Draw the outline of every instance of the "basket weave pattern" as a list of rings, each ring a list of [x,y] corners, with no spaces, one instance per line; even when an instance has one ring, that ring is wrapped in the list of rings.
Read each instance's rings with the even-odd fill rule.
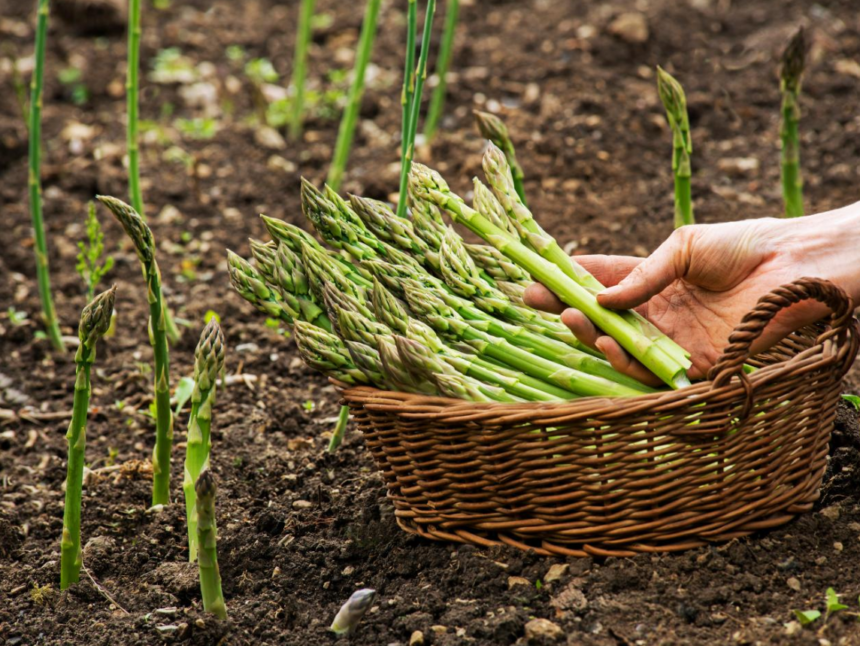
[[[543,554],[625,556],[643,552],[683,550],[714,541],[724,541],[785,523],[795,515],[810,510],[818,496],[843,376],[856,356],[860,339],[851,301],[841,289],[825,281],[805,278],[777,289],[762,298],[731,335],[727,347],[705,381],[681,390],[624,399],[590,398],[558,403],[475,403],[360,387],[341,390],[387,483],[399,525],[405,530],[433,539],[485,545],[506,544]],[[750,360],[749,347],[779,310],[806,299],[816,299],[832,309],[830,321],[806,327]],[[744,362],[760,368],[750,375],[743,374]]]

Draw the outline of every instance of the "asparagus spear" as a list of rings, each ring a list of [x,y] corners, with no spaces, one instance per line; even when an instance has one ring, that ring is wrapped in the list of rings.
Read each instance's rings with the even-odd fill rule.
[[[313,368],[327,375],[350,385],[366,384],[370,381],[356,365],[349,353],[342,340],[336,335],[304,321],[296,321],[294,325],[294,335],[299,352],[304,361]]]
[[[289,135],[292,140],[297,140],[301,134],[304,116],[304,103],[307,63],[307,55],[312,33],[312,23],[315,0],[302,0],[300,8],[299,19],[294,59],[293,80],[294,93],[292,111],[289,127]]]
[[[405,333],[409,314],[405,304],[383,285],[378,278],[374,278],[374,284],[372,292],[372,302],[373,312],[377,320],[385,324],[392,330],[401,334]]]
[[[49,0],[38,0],[34,68],[31,84],[31,94],[29,110],[29,199],[31,216],[34,232],[34,246],[37,278],[44,322],[53,347],[60,352],[65,352],[65,346],[62,337],[51,291],[48,252],[42,212],[41,168],[41,114],[43,103],[43,86],[49,5]]]
[[[431,268],[438,269],[439,265],[438,248],[431,248],[423,238],[416,233],[410,220],[397,217],[395,213],[384,204],[380,202],[356,196],[350,196],[350,201],[353,209],[359,216],[368,230],[381,240],[395,246],[416,258],[420,263]]]
[[[637,396],[648,390],[642,386],[637,388],[612,381],[595,375],[565,367],[516,346],[460,317],[431,291],[416,285],[408,285],[405,291],[410,308],[417,316],[440,334],[458,342],[464,342],[480,354],[504,363],[508,366],[536,378],[556,385],[575,394],[585,396]]]
[[[147,298],[150,310],[149,329],[151,342],[154,352],[154,383],[156,410],[156,440],[153,456],[153,506],[170,503],[170,463],[173,438],[173,419],[170,404],[169,369],[169,351],[166,332],[165,311],[161,287],[161,276],[155,256],[155,244],[152,232],[135,209],[116,198],[105,196],[96,196],[117,218],[134,245],[147,283]]]
[[[799,106],[799,98],[805,62],[806,49],[804,29],[800,28],[793,37],[783,53],[780,74],[780,89],[782,97],[780,134],[781,138],[781,169],[783,194],[786,217],[799,217],[804,215],[801,171],[800,166],[799,121],[801,114]]]
[[[260,311],[270,317],[280,319],[291,326],[301,314],[300,310],[291,308],[288,303],[283,302],[273,289],[268,288],[264,277],[245,260],[228,249],[228,271],[232,286],[236,292]]]
[[[80,344],[75,356],[76,374],[72,419],[66,435],[68,443],[68,461],[61,547],[61,577],[60,587],[63,591],[73,583],[78,582],[82,563],[81,550],[81,509],[82,487],[85,454],[87,413],[91,389],[90,378],[91,368],[95,360],[97,340],[108,330],[114,306],[116,286],[96,296],[82,311],[79,328]]]
[[[226,607],[222,592],[220,575],[217,557],[217,534],[215,518],[215,508],[216,486],[215,480],[210,470],[206,469],[200,474],[195,486],[197,501],[197,510],[198,522],[197,529],[199,549],[199,571],[201,594],[203,601],[204,610],[223,620],[227,618]]]
[[[665,108],[673,139],[673,149],[672,166],[675,183],[674,199],[675,203],[675,228],[694,223],[690,183],[692,146],[685,94],[682,87],[678,81],[658,66],[657,73],[658,94]]]
[[[377,340],[377,349],[380,359],[381,371],[386,383],[397,390],[421,394],[436,395],[440,392],[434,382],[426,375],[415,375],[408,369],[399,353],[393,338],[389,337],[383,337]]]
[[[491,144],[483,157],[483,168],[496,196],[508,217],[510,225],[516,229],[523,245],[558,267],[569,277],[594,296],[605,288],[601,283],[563,251],[554,238],[543,230],[534,218],[531,212],[516,194],[507,161],[499,149]],[[629,334],[640,336],[655,343],[666,354],[686,370],[692,365],[687,352],[638,313],[632,310],[618,313],[632,329]],[[495,225],[505,233],[511,230]]]
[[[363,95],[366,70],[369,63],[377,28],[377,22],[380,8],[381,0],[368,0],[365,11],[353,72],[353,79],[340,125],[333,159],[328,175],[328,183],[336,188],[340,186],[352,143],[355,127],[357,123],[361,101]]]
[[[490,276],[496,283],[495,287],[504,292],[502,283],[520,284],[524,288],[533,282],[530,276],[516,264],[508,260],[505,256],[489,245],[471,244],[465,244],[464,248],[473,261],[482,272]]]
[[[375,385],[388,387],[393,385],[388,383],[382,373],[382,367],[379,353],[375,348],[362,343],[351,341],[345,341],[344,344],[348,352],[356,367],[365,375],[367,382]]]
[[[512,172],[512,180],[517,194],[522,202],[526,204],[523,181],[524,177],[523,171],[517,160],[515,148],[504,123],[500,118],[490,113],[474,110],[473,114],[482,137],[503,151]]]
[[[419,164],[414,164],[410,180],[413,185],[413,192],[421,198],[431,200],[450,213],[456,222],[462,223],[526,270],[550,289],[565,303],[580,310],[599,327],[612,336],[630,353],[670,386],[677,388],[690,384],[686,374],[686,367],[664,352],[661,347],[643,334],[620,315],[599,305],[595,296],[566,274],[559,266],[549,262],[498,227],[494,226],[488,219],[469,207],[458,197],[453,194],[439,174]]]
[[[334,453],[341,444],[343,440],[348,423],[350,411],[348,406],[342,406],[339,413],[338,419],[327,448],[327,453]]]
[[[425,122],[424,135],[428,144],[432,141],[438,126],[444,104],[447,86],[447,76],[453,51],[454,37],[458,21],[459,9],[459,0],[446,0],[445,28],[439,50],[436,66],[435,74],[437,78],[437,84],[432,95]]]
[[[216,394],[216,381],[224,366],[225,348],[224,337],[217,320],[213,318],[204,328],[195,351],[194,378],[195,383],[191,398],[192,405],[188,425],[188,430],[183,487],[185,498],[188,533],[189,561],[193,562],[197,559],[198,545],[198,511],[196,505],[195,484],[203,470],[208,468],[211,448],[211,416]]]
[[[351,595],[347,602],[345,602],[339,610],[329,629],[337,635],[350,635],[355,631],[362,618],[371,607],[376,596],[376,591],[372,589],[360,589]],[[415,0],[410,0],[410,4],[414,5]]]
[[[311,289],[318,301],[322,301],[324,285],[329,282],[335,285],[341,292],[359,300],[366,300],[367,296],[365,288],[351,281],[340,269],[339,264],[329,256],[308,245],[302,247],[302,260]]]

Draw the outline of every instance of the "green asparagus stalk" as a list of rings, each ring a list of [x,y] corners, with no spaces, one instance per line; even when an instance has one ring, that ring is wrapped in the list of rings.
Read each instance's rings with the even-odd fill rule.
[[[173,438],[173,420],[170,405],[169,366],[169,352],[166,333],[165,316],[166,309],[161,290],[161,276],[155,256],[155,244],[152,232],[135,209],[116,198],[105,196],[96,196],[116,217],[133,243],[142,267],[147,286],[147,298],[150,310],[149,331],[154,353],[154,385],[156,409],[156,442],[153,455],[153,506],[169,504],[170,499],[170,463]]]
[[[685,94],[681,85],[677,80],[658,66],[657,71],[658,94],[665,108],[673,139],[673,147],[672,166],[675,184],[674,198],[675,202],[675,228],[695,223],[691,195],[691,160],[692,146]]]
[[[413,77],[413,86],[410,99],[408,128],[407,139],[403,148],[405,154],[401,161],[401,171],[397,212],[397,216],[405,219],[407,212],[407,197],[408,177],[414,155],[414,147],[420,113],[422,95],[424,83],[426,79],[426,70],[431,38],[433,18],[435,13],[436,0],[428,0],[426,7],[421,47],[416,70]]]
[[[294,325],[294,335],[299,352],[304,361],[313,368],[327,375],[350,385],[366,384],[370,381],[356,365],[343,342],[338,336],[321,328],[304,321],[296,321]]]
[[[412,221],[413,229],[417,236],[424,240],[431,249],[437,250],[441,247],[441,243],[447,228],[439,210],[434,204],[421,200],[414,200],[410,194],[410,199],[412,206]]]
[[[200,474],[195,486],[197,501],[197,509],[198,523],[197,527],[199,550],[199,571],[201,594],[203,601],[204,610],[223,620],[227,617],[226,606],[222,592],[221,581],[217,557],[217,536],[215,510],[216,484],[214,477],[208,468]]]
[[[583,396],[638,396],[647,390],[643,386],[637,388],[625,385],[588,373],[565,367],[511,344],[502,337],[494,336],[461,317],[428,289],[412,285],[406,287],[405,293],[411,310],[438,333],[451,339],[455,342],[465,342],[480,354],[498,361],[535,378],[558,386],[572,393]]]
[[[415,379],[434,382],[443,394],[450,394],[453,390],[459,398],[475,401],[499,401],[510,402],[523,400],[507,393],[504,389],[486,384],[478,380],[461,373],[424,345],[415,340],[399,336],[393,336],[395,346],[405,368]],[[450,387],[452,383],[457,385],[456,391]],[[453,382],[443,377],[454,377]]]
[[[417,33],[417,0],[407,0],[407,31],[405,59],[401,99],[402,116],[401,133],[401,160],[405,160],[407,156],[407,148],[409,144],[409,140],[412,99],[414,90],[415,58],[415,53]],[[405,168],[401,161],[401,184]]]
[[[348,406],[342,406],[340,410],[336,426],[332,433],[327,450],[328,453],[334,453],[341,444],[342,444],[348,424],[350,411]]]
[[[273,318],[279,318],[292,327],[298,312],[286,310],[276,292],[267,286],[265,278],[245,260],[230,250],[227,250],[228,262],[228,271],[231,283],[235,291],[259,311]]]
[[[532,282],[531,277],[517,265],[508,260],[505,256],[489,245],[471,244],[465,244],[464,248],[473,261],[480,270],[491,277],[496,283],[496,288],[503,291],[503,283],[521,284],[524,288]]]
[[[300,10],[294,59],[293,80],[294,95],[289,129],[290,139],[297,140],[301,134],[304,116],[304,104],[308,49],[311,41],[312,23],[314,8],[314,0],[302,0]]]
[[[185,498],[188,533],[189,562],[197,561],[198,545],[198,515],[195,486],[201,473],[209,467],[209,457],[211,450],[211,416],[216,394],[216,380],[224,368],[225,345],[223,334],[217,321],[213,318],[204,328],[195,351],[194,380],[195,383],[191,398],[192,405],[188,425],[183,487]]]
[[[109,329],[114,304],[116,287],[112,288],[99,295],[84,308],[80,319],[79,332],[80,344],[75,356],[76,370],[75,388],[72,419],[66,436],[68,443],[68,461],[61,547],[61,590],[65,590],[73,583],[78,582],[82,564],[81,547],[81,507],[83,475],[85,455],[87,414],[91,389],[90,378],[91,368],[95,360],[97,340]]]
[[[511,173],[504,155],[496,146],[490,145],[483,159],[483,168],[494,193],[508,218],[509,224],[518,232],[521,242],[527,247],[562,270],[566,275],[595,296],[605,288],[602,284],[564,252],[553,237],[544,231],[534,218],[531,212],[519,198],[514,189]],[[618,313],[632,329],[632,334],[644,337],[653,342],[666,354],[686,370],[692,365],[687,352],[637,312],[631,310]],[[503,232],[510,233],[510,229],[496,224]]]
[[[386,383],[390,386],[400,391],[431,395],[439,395],[439,390],[434,381],[427,375],[416,375],[408,369],[401,356],[392,337],[382,337],[377,340],[377,350],[380,358],[381,370]]]
[[[375,348],[362,343],[351,341],[345,341],[344,344],[357,369],[362,372],[368,383],[374,384],[378,386],[392,387],[392,384],[388,383],[382,373],[382,369],[381,360],[378,352]]]
[[[474,194],[473,201],[473,208],[490,220],[493,224],[514,237],[518,237],[523,229],[516,226],[520,221],[515,217],[523,212],[522,218],[528,218],[530,214],[521,198],[518,200],[511,195],[511,189],[515,189],[513,178],[508,182],[508,175],[505,171],[505,165],[513,173],[509,164],[496,163],[496,158],[501,163],[501,150],[495,147],[489,156],[485,156],[484,161],[485,165],[492,164],[491,168],[492,172],[491,179],[505,200],[505,204],[511,209],[511,218],[505,208],[490,189],[482,182],[477,177],[473,179]]]
[[[264,242],[250,237],[249,244],[254,262],[258,270],[264,277],[267,283],[274,285],[276,284],[275,269],[275,258],[278,244],[274,241]]]
[[[791,40],[783,53],[780,74],[780,89],[782,97],[780,134],[781,138],[781,175],[786,217],[799,217],[804,215],[800,158],[799,125],[800,116],[799,99],[805,62],[806,48],[804,31],[801,27]]]
[[[318,302],[322,302],[324,285],[328,282],[332,282],[342,292],[358,300],[366,300],[367,296],[365,288],[351,281],[340,269],[339,264],[329,256],[308,245],[304,245],[302,253],[302,260],[312,290]]]
[[[524,173],[517,160],[515,148],[504,122],[498,117],[490,113],[475,110],[473,112],[477,125],[482,137],[488,140],[503,152],[511,171],[513,184],[516,192],[523,204],[526,203],[524,188]]]
[[[353,73],[353,79],[343,116],[340,125],[333,160],[328,175],[328,182],[336,191],[339,187],[342,180],[349,154],[358,117],[361,100],[363,95],[366,70],[369,62],[376,34],[377,22],[381,0],[368,0],[366,7]]]
[[[374,283],[372,291],[372,308],[376,319],[397,333],[404,334],[406,331],[407,324],[410,314],[405,304],[383,285],[378,278],[374,278]]]
[[[620,315],[599,305],[595,296],[566,274],[559,266],[548,261],[496,226],[453,194],[440,176],[426,167],[415,164],[410,179],[414,192],[419,198],[433,201],[451,214],[455,221],[460,222],[522,267],[551,290],[565,303],[580,310],[599,327],[614,338],[630,353],[670,386],[677,388],[690,384],[686,374],[686,367],[662,350],[660,346],[644,335]]]
[[[369,319],[374,320],[375,316],[371,308],[368,306],[369,302],[367,295],[360,300],[351,295],[345,293],[331,283],[325,285],[323,292],[323,299],[327,313],[332,321],[334,328],[342,335],[339,322],[336,321],[337,312],[344,310],[353,311]]]
[[[435,135],[443,110],[447,88],[447,76],[452,56],[454,40],[459,13],[459,0],[446,0],[445,26],[437,60],[435,74],[437,78],[437,84],[432,95],[425,122],[424,135],[429,145]]]
[[[351,205],[369,231],[373,233],[377,238],[402,250],[411,255],[423,265],[430,268],[439,269],[438,249],[431,248],[423,238],[416,233],[410,220],[404,218],[400,218],[383,203],[373,200],[356,196],[350,196]]]
[[[43,86],[49,5],[49,0],[38,0],[34,69],[31,84],[31,94],[29,110],[29,195],[31,216],[34,232],[34,247],[37,277],[44,322],[48,336],[56,351],[65,352],[65,346],[59,326],[51,289],[48,253],[42,209],[41,170],[41,113],[43,102]]]

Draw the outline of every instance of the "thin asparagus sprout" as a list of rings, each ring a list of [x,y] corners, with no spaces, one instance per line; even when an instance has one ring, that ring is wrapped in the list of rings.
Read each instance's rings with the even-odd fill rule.
[[[307,64],[307,56],[311,38],[313,13],[315,0],[302,0],[300,10],[294,59],[293,78],[293,84],[294,94],[289,128],[290,139],[297,140],[301,134],[304,116],[304,104]]]
[[[49,0],[38,0],[34,69],[31,84],[31,94],[29,110],[29,193],[30,209],[34,234],[34,247],[37,278],[44,322],[48,336],[56,351],[65,352],[65,345],[63,341],[54,304],[50,281],[49,261],[42,209],[41,170],[41,113],[43,102],[43,86],[45,63],[45,55],[49,9]]]
[[[193,562],[197,559],[198,547],[198,515],[195,484],[203,471],[209,467],[209,457],[211,450],[211,417],[217,389],[216,382],[224,367],[225,349],[224,337],[218,322],[213,318],[204,328],[195,351],[194,378],[195,383],[191,398],[192,405],[188,425],[183,487],[185,498],[188,535],[189,561]]]
[[[414,89],[415,61],[415,53],[417,34],[417,0],[407,0],[407,31],[405,59],[402,90],[401,95],[402,118],[401,131],[401,160],[405,160],[407,156],[407,149],[409,142],[411,129],[410,124],[412,100]],[[403,161],[401,161],[401,183],[404,171]]]
[[[596,295],[604,289],[603,285],[563,250],[554,238],[541,228],[528,208],[519,198],[514,189],[512,177],[504,154],[495,145],[490,145],[483,158],[483,169],[495,195],[508,217],[509,223],[518,232],[520,240],[525,246],[553,264],[592,295]],[[688,353],[637,312],[631,310],[618,313],[632,329],[633,334],[643,336],[657,344],[660,349],[686,370],[691,366]],[[510,229],[499,227],[504,233],[510,233]]]
[[[227,617],[226,606],[222,591],[220,574],[217,556],[217,535],[215,510],[216,486],[215,479],[208,467],[200,474],[195,486],[198,519],[197,530],[199,550],[199,573],[201,593],[203,601],[204,610],[223,620]]]
[[[414,77],[412,94],[410,98],[408,131],[407,136],[408,138],[403,149],[405,153],[401,161],[401,171],[397,212],[397,217],[406,217],[407,211],[407,200],[408,177],[414,155],[414,146],[420,112],[424,83],[426,79],[426,71],[430,45],[433,19],[435,12],[436,0],[428,0],[426,7],[422,38],[421,48]]]
[[[446,0],[445,26],[437,59],[435,74],[437,78],[437,84],[432,95],[425,122],[424,134],[428,143],[433,140],[443,111],[447,88],[447,76],[452,56],[454,40],[459,14],[459,0]]]
[[[353,80],[339,129],[333,160],[328,175],[327,181],[336,191],[341,183],[349,155],[364,89],[365,75],[370,58],[376,33],[377,22],[381,0],[368,0],[366,7],[353,73]]]
[[[595,296],[570,277],[558,266],[548,261],[499,228],[452,193],[440,175],[421,165],[415,164],[410,179],[414,192],[419,198],[433,201],[449,213],[456,222],[460,222],[519,265],[555,293],[565,303],[580,310],[599,327],[615,338],[623,347],[665,382],[676,388],[690,384],[686,374],[686,367],[664,352],[661,347],[617,313],[599,305]]]
[[[348,600],[341,607],[331,625],[330,630],[338,635],[349,635],[355,632],[359,623],[371,606],[376,596],[376,591],[372,589],[361,589],[352,594]]]
[[[156,409],[156,442],[153,455],[153,506],[170,503],[170,462],[173,437],[173,418],[170,406],[169,367],[169,351],[166,333],[165,316],[166,309],[162,296],[160,271],[155,256],[155,242],[151,231],[137,211],[129,205],[115,198],[107,196],[96,197],[113,213],[133,243],[142,267],[147,286],[147,300],[150,308],[149,331],[154,353],[154,385]]]
[[[82,564],[81,547],[81,507],[83,475],[85,455],[87,414],[91,389],[90,376],[96,353],[96,343],[109,327],[114,304],[116,286],[96,296],[82,311],[79,328],[80,344],[75,356],[76,373],[72,419],[66,435],[68,443],[68,461],[61,547],[61,591],[78,581]]]
[[[510,167],[514,188],[522,203],[526,203],[524,188],[524,174],[522,168],[517,160],[515,148],[504,122],[498,117],[490,113],[474,110],[473,114],[482,137],[490,141],[503,152]]]
[[[348,406],[342,406],[339,412],[338,419],[327,448],[328,453],[334,453],[341,444],[342,444],[348,424],[350,412]]]
[[[780,89],[782,97],[780,134],[781,138],[781,175],[786,217],[799,217],[804,215],[800,158],[799,125],[801,114],[799,106],[799,98],[805,64],[806,48],[804,29],[800,28],[791,40],[783,53],[780,74]]]
[[[657,70],[657,79],[658,93],[665,108],[673,139],[673,147],[672,166],[675,184],[674,198],[675,208],[675,228],[695,223],[691,195],[691,160],[692,146],[685,94],[679,82],[658,65]]]

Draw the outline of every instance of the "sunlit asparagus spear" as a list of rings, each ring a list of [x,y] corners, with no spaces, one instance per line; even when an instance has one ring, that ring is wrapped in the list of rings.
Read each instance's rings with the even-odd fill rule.
[[[366,384],[370,381],[363,372],[357,368],[342,340],[337,336],[318,327],[303,321],[296,321],[294,328],[294,335],[299,352],[302,358],[310,367],[349,385]]]
[[[221,580],[217,556],[217,537],[215,508],[216,486],[215,480],[210,470],[206,469],[200,474],[195,486],[198,522],[197,528],[199,551],[199,571],[201,594],[203,601],[204,610],[213,614],[220,619],[226,619],[227,615],[221,585]]]
[[[397,387],[387,383],[382,371],[381,359],[378,352],[375,348],[362,343],[351,341],[345,341],[344,344],[357,369],[365,375],[367,382],[377,386]]]
[[[474,110],[473,114],[482,137],[488,140],[503,152],[510,167],[515,190],[522,202],[526,202],[523,183],[524,173],[516,158],[515,148],[510,138],[507,128],[500,118],[490,113]]]
[[[302,247],[302,262],[305,269],[310,287],[317,300],[321,302],[323,298],[323,290],[326,283],[331,283],[338,288],[341,292],[361,301],[367,300],[367,290],[349,279],[340,269],[339,265],[332,257],[320,252],[308,245]]]
[[[806,48],[804,31],[801,27],[790,41],[783,54],[780,72],[780,89],[782,97],[780,134],[781,138],[781,175],[786,217],[799,217],[804,215],[800,159],[799,122],[801,115],[799,99],[805,62]]]
[[[672,164],[675,186],[674,196],[675,210],[675,228],[694,223],[691,193],[691,160],[692,146],[685,94],[683,88],[677,80],[658,66],[657,71],[658,93],[666,111],[668,122],[673,136],[673,149]]]
[[[386,325],[392,330],[401,334],[405,333],[408,320],[410,315],[405,304],[398,298],[375,277],[372,292],[372,306],[373,312],[377,320]]]
[[[400,354],[392,337],[383,337],[377,340],[377,349],[380,359],[382,373],[387,384],[397,390],[421,394],[434,395],[440,394],[435,382],[425,375],[415,376],[406,366]]]
[[[356,629],[361,620],[371,606],[376,596],[376,591],[372,589],[361,589],[352,594],[348,601],[341,607],[331,625],[330,630],[338,635],[348,635],[353,633]]]
[[[191,398],[192,405],[188,425],[183,487],[185,497],[189,552],[189,561],[193,562],[197,559],[198,545],[198,515],[196,500],[195,484],[203,470],[208,468],[211,448],[211,416],[216,394],[216,380],[224,368],[225,346],[224,337],[218,322],[213,318],[204,328],[195,351],[194,378],[195,383]]]
[[[468,344],[481,354],[501,362],[510,367],[536,378],[556,385],[575,394],[585,396],[634,396],[644,394],[644,387],[637,389],[584,372],[564,367],[511,344],[502,338],[475,327],[474,322],[465,321],[429,290],[420,286],[410,285],[405,291],[411,310],[438,333],[450,339],[455,343],[462,342]]]
[[[167,505],[170,501],[170,463],[173,438],[173,418],[170,406],[169,357],[165,318],[165,305],[162,299],[161,276],[155,256],[155,242],[151,231],[137,212],[130,206],[115,198],[107,196],[98,196],[97,199],[107,206],[118,220],[133,243],[142,267],[147,286],[147,296],[150,312],[149,325],[150,339],[154,352],[154,384],[156,411],[156,441],[153,456],[153,505]]]
[[[455,220],[462,223],[519,265],[557,295],[563,302],[582,311],[592,322],[614,338],[631,354],[669,385],[677,388],[690,384],[685,371],[687,366],[667,354],[660,346],[616,312],[604,308],[598,304],[594,293],[584,288],[561,269],[560,265],[551,263],[492,223],[453,194],[439,174],[419,164],[414,164],[410,179],[414,193],[423,199],[431,200],[450,213]]]
[[[348,406],[342,406],[339,413],[338,419],[327,448],[328,453],[334,453],[341,444],[342,444],[348,424],[350,412]]]
[[[491,144],[483,157],[483,168],[496,196],[508,217],[510,224],[518,231],[521,241],[525,246],[556,266],[570,278],[594,295],[602,291],[605,287],[593,276],[564,251],[553,237],[543,230],[534,218],[531,212],[516,194],[507,161],[499,149]],[[632,328],[631,334],[642,337],[655,343],[662,351],[686,370],[692,365],[688,353],[658,329],[649,321],[633,310],[629,310],[616,313]],[[505,232],[509,232],[510,228],[498,227]],[[528,268],[517,262],[524,270]]]
[[[259,311],[272,318],[280,319],[290,326],[302,315],[298,309],[291,308],[288,303],[283,302],[275,291],[267,285],[264,276],[257,271],[251,264],[230,250],[227,250],[228,264],[228,272],[232,286],[237,293],[250,303]]]
[[[111,288],[99,295],[83,309],[79,326],[80,344],[75,356],[76,372],[72,418],[66,436],[68,443],[68,460],[61,546],[61,574],[60,589],[65,590],[70,584],[78,582],[82,563],[81,548],[81,506],[83,475],[85,456],[87,415],[91,388],[90,378],[91,368],[95,360],[97,340],[108,330],[114,305],[116,287]]]

